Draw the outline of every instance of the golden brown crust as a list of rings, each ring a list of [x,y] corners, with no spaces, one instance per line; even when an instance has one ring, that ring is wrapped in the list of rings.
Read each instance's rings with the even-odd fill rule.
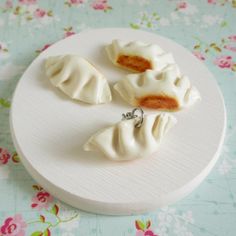
[[[123,67],[125,67],[132,70],[139,72],[143,72],[147,70],[148,69],[152,69],[151,62],[146,59],[142,57],[136,56],[120,55],[117,60],[117,63]]]
[[[143,107],[155,109],[172,110],[177,110],[179,107],[178,103],[175,98],[170,97],[165,95],[149,95],[138,99],[138,105]]]

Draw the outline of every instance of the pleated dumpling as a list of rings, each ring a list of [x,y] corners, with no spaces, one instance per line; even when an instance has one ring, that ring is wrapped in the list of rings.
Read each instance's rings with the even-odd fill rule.
[[[107,81],[105,77],[93,66],[89,62],[83,58],[76,55],[62,55],[50,57],[46,59],[45,66],[46,74],[53,85],[58,88],[70,97],[74,99],[82,101],[87,103],[94,104],[106,103],[111,101],[111,92]]]
[[[174,111],[182,108],[187,107],[193,104],[200,99],[200,95],[198,91],[195,87],[191,86],[189,79],[185,76],[181,74],[177,65],[173,64],[168,66],[161,71],[151,70],[147,70],[146,72],[138,74],[130,74],[120,81],[114,85],[114,89],[118,91],[122,98],[130,104],[134,106],[138,106],[155,109]]]
[[[135,72],[143,72],[149,69],[159,69],[159,70],[163,68],[169,64],[174,64],[174,59],[171,53],[167,53],[162,50],[158,45],[154,44],[149,44],[138,41],[134,41],[126,43],[122,41],[118,40],[113,40],[110,45],[106,46],[106,50],[109,58],[112,62],[112,63],[116,65]]]
[[[172,116],[168,114],[153,114],[144,116],[143,122],[140,128],[136,127],[137,122],[137,118],[128,120],[124,120],[114,125],[107,128],[101,130],[90,138],[84,146],[84,150],[89,151],[99,151],[103,153],[106,157],[112,160],[117,161],[131,160],[148,157],[153,153],[156,152],[161,141],[171,127],[176,123],[176,119]]]

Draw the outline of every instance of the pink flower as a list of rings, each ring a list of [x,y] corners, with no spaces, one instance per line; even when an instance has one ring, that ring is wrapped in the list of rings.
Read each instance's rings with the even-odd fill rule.
[[[136,232],[136,236],[159,236],[155,234],[154,233],[152,230],[148,229],[144,231],[142,230],[137,230]]]
[[[53,197],[47,192],[46,193],[43,189],[42,191],[38,192],[35,197],[32,198],[32,202],[31,207],[40,210],[44,208],[47,209],[50,202],[51,203],[53,201]]]
[[[13,7],[13,3],[12,0],[7,0],[5,3],[6,10],[7,9],[9,9]]]
[[[24,5],[32,5],[37,3],[37,0],[19,0],[20,3]]]
[[[233,52],[236,52],[236,47],[234,47],[230,45],[225,45],[224,48]]]
[[[45,50],[51,46],[51,44],[45,44],[47,45],[43,45],[45,46],[40,50],[41,52]]]
[[[146,230],[144,234],[146,236],[159,236],[155,234],[154,233],[152,230]]]
[[[7,164],[9,159],[10,159],[11,156],[8,150],[6,149],[0,148],[0,165],[3,164]]]
[[[111,8],[109,5],[108,7],[107,0],[95,0],[91,5],[93,9],[98,10],[104,10],[104,11],[108,9],[112,9]]]
[[[68,3],[72,5],[76,5],[84,3],[84,0],[68,0]]]
[[[216,0],[208,0],[208,3],[211,4],[216,4]]]
[[[231,68],[231,67],[233,64],[232,57],[230,56],[221,56],[217,58],[216,58],[214,62],[214,64],[220,67],[221,68]]]
[[[4,236],[24,236],[25,234],[25,229],[27,226],[26,222],[25,222],[20,214],[18,214],[13,217],[10,217],[5,220],[3,225],[2,225],[0,229],[0,233]]]
[[[236,42],[236,35],[232,35],[227,38],[231,40],[230,41]]]
[[[179,2],[177,4],[177,9],[183,9],[187,8],[187,2],[183,1]]]
[[[197,51],[193,51],[193,54],[200,60],[205,60],[205,58],[201,52]]]
[[[137,230],[136,232],[136,236],[144,236],[144,231],[140,230]]]
[[[41,53],[42,52],[51,46],[53,44],[47,44],[43,46],[43,48],[36,50],[37,53]]]
[[[135,226],[137,230],[136,232],[136,236],[159,236],[155,234],[154,233],[150,228],[151,224],[151,221],[149,220],[145,222],[139,221],[141,220],[136,220],[135,222]]]
[[[64,37],[68,37],[75,34],[76,33],[72,31],[68,31],[67,33],[66,31]]]
[[[46,15],[46,11],[42,9],[37,8],[34,12],[34,16],[37,18],[42,18]]]
[[[47,48],[51,46],[51,44],[48,44],[44,45],[44,47],[40,50],[43,51],[47,49]]]

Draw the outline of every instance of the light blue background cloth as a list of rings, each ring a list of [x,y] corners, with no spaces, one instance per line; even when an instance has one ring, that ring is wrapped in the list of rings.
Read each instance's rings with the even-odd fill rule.
[[[232,236],[236,235],[236,106],[236,0],[188,0],[184,1],[166,0],[62,0],[10,0],[6,1],[0,0],[0,235],[15,235],[19,236],[28,235],[99,236],[129,236],[133,235],[186,236]],[[86,213],[70,207],[60,202],[38,186],[21,164],[12,144],[9,127],[9,113],[12,95],[17,83],[23,72],[35,57],[47,46],[63,38],[86,29],[106,27],[128,27],[150,31],[170,38],[193,52],[209,69],[213,74],[223,94],[227,110],[227,132],[222,152],[218,162],[214,169],[201,185],[187,197],[177,203],[148,214],[132,216],[118,217],[105,216]]]

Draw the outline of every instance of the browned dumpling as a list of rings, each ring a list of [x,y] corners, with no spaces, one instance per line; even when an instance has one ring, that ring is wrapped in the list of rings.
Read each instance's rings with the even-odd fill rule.
[[[142,73],[138,74],[130,74],[116,84],[115,83],[114,89],[117,90],[121,97],[130,104],[134,106],[138,106],[155,109],[172,111],[187,107],[193,104],[200,99],[200,95],[198,91],[195,87],[191,86],[190,82],[187,76],[181,75],[178,66],[175,64],[167,66],[167,67],[161,71],[153,70],[148,70]]]
[[[170,64],[174,63],[174,59],[172,54],[164,52],[158,45],[154,44],[148,44],[141,42],[137,41],[126,43],[119,40],[113,40],[111,44],[106,47],[106,49],[109,59],[116,65],[129,70],[136,72],[143,72],[149,69],[161,69]]]

